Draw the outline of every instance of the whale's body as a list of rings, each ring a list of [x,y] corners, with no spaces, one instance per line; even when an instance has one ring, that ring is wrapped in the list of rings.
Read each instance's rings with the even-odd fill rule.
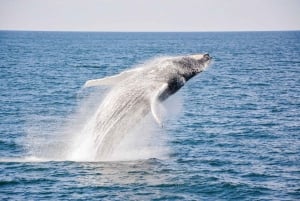
[[[85,87],[104,85],[111,86],[111,89],[98,108],[94,115],[87,123],[82,132],[83,137],[80,141],[78,152],[86,152],[85,154],[89,155],[91,160],[109,160],[111,155],[116,147],[127,133],[134,128],[137,123],[151,111],[152,114],[157,123],[162,126],[158,110],[159,104],[180,89],[185,83],[188,80],[195,75],[203,71],[208,65],[211,59],[208,54],[203,55],[196,55],[185,57],[162,58],[155,61],[146,67],[137,68],[126,71],[114,76],[93,80],[86,81]]]

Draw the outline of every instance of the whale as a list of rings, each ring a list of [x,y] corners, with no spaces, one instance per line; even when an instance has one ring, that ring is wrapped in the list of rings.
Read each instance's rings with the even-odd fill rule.
[[[134,128],[147,114],[151,115],[158,126],[163,127],[160,111],[160,104],[184,86],[186,82],[206,69],[212,61],[212,57],[207,54],[199,54],[159,58],[149,62],[145,65],[127,70],[115,75],[86,81],[83,88],[94,87],[99,87],[104,86],[110,89],[91,118],[86,123],[82,131],[82,137],[78,143],[78,147],[73,155],[75,159],[80,155],[88,155],[90,160],[109,160],[114,151],[128,132]]]

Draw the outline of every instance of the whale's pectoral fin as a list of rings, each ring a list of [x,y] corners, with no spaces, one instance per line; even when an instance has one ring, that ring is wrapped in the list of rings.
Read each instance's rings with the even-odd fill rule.
[[[139,71],[139,69],[137,68],[135,69],[129,70],[116,75],[103,78],[99,79],[88,80],[84,85],[84,88],[88,87],[99,86],[112,86],[121,81],[125,79],[131,75],[135,72]]]
[[[163,122],[162,124],[161,116],[159,110],[163,109],[162,108],[162,106],[160,104],[159,98],[167,89],[169,84],[165,83],[159,88],[159,90],[155,92],[153,96],[152,95],[150,104],[151,108],[151,112],[155,120],[161,128],[162,126],[163,128]]]

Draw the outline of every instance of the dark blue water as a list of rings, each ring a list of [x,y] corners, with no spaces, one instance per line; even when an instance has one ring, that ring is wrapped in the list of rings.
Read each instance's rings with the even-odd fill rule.
[[[300,200],[300,32],[251,32],[229,33],[72,33],[50,32],[10,32],[0,31],[0,200],[207,200]],[[85,98],[81,88],[86,80],[112,75],[138,64],[160,56],[193,54],[207,52],[214,57],[214,63],[208,70],[189,81],[175,96],[182,105],[181,111],[175,116],[166,117],[162,133],[168,137],[165,145],[170,151],[167,158],[147,158],[140,160],[105,162],[81,162],[47,159],[53,150],[60,151],[66,146],[62,137],[65,124],[77,124],[71,120]],[[44,156],[43,160],[39,160],[39,156]]]

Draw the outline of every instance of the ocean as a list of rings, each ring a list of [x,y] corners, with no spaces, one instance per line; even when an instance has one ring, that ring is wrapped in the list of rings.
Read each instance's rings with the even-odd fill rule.
[[[7,200],[260,200],[300,200],[300,32],[245,32],[177,33],[43,32],[0,31],[0,200]],[[114,75],[132,67],[142,66],[158,58],[172,56],[209,53],[213,58],[213,63],[207,70],[188,81],[182,89],[166,101],[163,107],[166,111],[163,120],[164,124],[162,128],[153,123],[151,116],[145,118],[147,123],[142,124],[143,129],[135,135],[126,135],[123,144],[112,161],[81,161],[71,160],[64,155],[72,144],[75,135],[80,135],[80,131],[110,89],[94,88],[84,90],[83,85],[88,80]]]

